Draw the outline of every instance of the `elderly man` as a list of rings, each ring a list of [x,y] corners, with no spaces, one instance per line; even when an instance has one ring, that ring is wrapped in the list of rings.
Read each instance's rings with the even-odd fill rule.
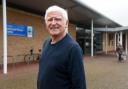
[[[80,47],[75,40],[73,40],[71,36],[68,33],[68,18],[67,11],[60,7],[55,5],[50,7],[46,10],[45,17],[46,28],[51,36],[51,38],[47,39],[44,44],[40,60],[39,61],[39,70],[37,84],[37,89],[86,89],[86,84],[84,71],[83,62],[83,58],[82,51]]]

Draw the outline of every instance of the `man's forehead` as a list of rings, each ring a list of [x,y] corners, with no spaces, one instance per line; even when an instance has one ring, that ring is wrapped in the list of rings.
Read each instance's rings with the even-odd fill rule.
[[[47,16],[47,18],[53,17],[62,18],[63,18],[63,16],[61,12],[53,11],[55,12],[49,12]]]

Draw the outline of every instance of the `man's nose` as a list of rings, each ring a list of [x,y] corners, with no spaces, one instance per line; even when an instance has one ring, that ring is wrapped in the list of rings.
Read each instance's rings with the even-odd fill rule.
[[[51,23],[54,25],[55,23],[56,25],[56,22],[54,18]]]

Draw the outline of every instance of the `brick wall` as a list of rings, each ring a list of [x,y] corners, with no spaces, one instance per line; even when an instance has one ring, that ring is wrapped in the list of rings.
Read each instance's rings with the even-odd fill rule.
[[[19,37],[13,36],[15,37],[8,37],[8,55],[14,56],[16,61],[18,62],[23,61],[23,57],[21,58],[20,58],[15,55],[23,54],[27,54],[32,46],[33,49],[34,47],[34,52],[38,53],[38,49],[42,48],[42,45],[45,39],[49,37],[49,35],[45,27],[45,24],[43,20],[43,17],[41,16],[36,15],[22,11],[17,10],[10,8],[8,8],[7,12],[7,16],[8,20],[7,18],[8,23],[20,25],[24,25],[29,26],[29,25],[33,27],[35,32],[34,38],[29,38]],[[3,55],[3,36],[2,19],[2,9],[0,6],[0,57]],[[69,33],[74,37],[72,38],[76,39],[76,34],[75,25],[71,24],[69,24]],[[8,58],[8,62],[11,62],[11,60],[12,59]],[[0,60],[2,60],[2,59],[1,57]]]

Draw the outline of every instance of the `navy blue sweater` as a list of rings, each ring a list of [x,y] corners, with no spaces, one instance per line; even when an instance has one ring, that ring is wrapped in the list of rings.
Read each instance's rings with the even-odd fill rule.
[[[44,45],[43,50],[39,64],[39,70],[37,84],[37,88],[40,89],[86,89],[86,85],[85,78],[84,69],[82,60],[83,58],[81,49],[77,43],[67,34],[63,39],[55,44],[51,44],[51,40],[47,40]]]

